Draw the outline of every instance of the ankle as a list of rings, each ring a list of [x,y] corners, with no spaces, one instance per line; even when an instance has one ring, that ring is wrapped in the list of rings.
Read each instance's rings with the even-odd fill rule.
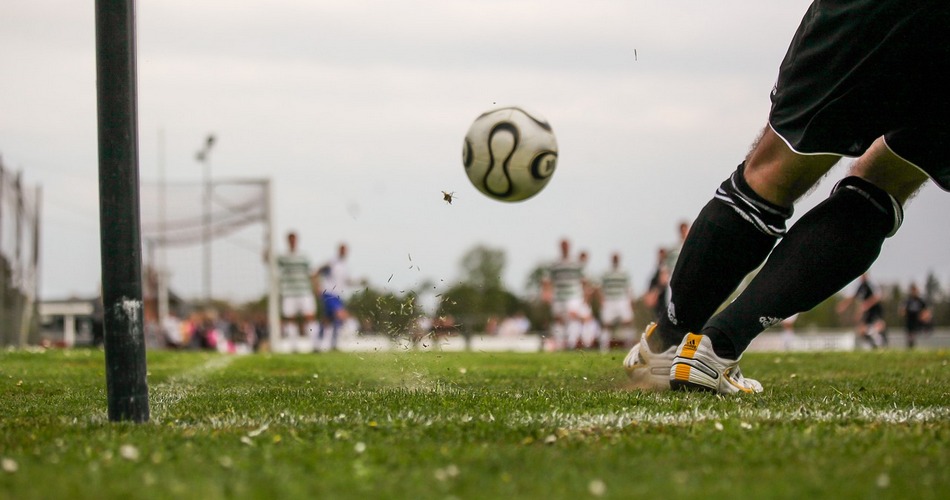
[[[715,354],[722,358],[732,360],[737,360],[740,355],[735,345],[729,337],[724,332],[712,327],[707,327],[702,330],[702,334],[710,339]]]
[[[656,326],[652,334],[647,337],[647,343],[651,351],[656,352],[664,352],[672,346],[678,346],[686,335],[668,327],[664,327],[662,320]]]

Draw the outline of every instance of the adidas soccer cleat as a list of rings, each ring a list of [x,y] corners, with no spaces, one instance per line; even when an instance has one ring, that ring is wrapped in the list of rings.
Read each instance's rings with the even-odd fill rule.
[[[762,392],[763,386],[757,381],[743,377],[739,368],[739,360],[730,360],[721,358],[714,353],[711,340],[705,336],[691,333],[686,336],[680,345],[672,362],[669,374],[671,388],[677,390],[687,389],[712,391],[722,394],[755,393]]]
[[[623,363],[625,370],[636,388],[661,391],[670,389],[670,369],[676,350],[676,345],[672,346],[664,352],[656,353],[651,350],[646,339],[653,333],[656,327],[656,323],[650,323],[647,327],[639,342],[630,350]]]

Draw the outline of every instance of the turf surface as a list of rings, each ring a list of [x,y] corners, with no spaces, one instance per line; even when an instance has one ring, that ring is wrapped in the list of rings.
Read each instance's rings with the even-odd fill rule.
[[[950,498],[950,355],[947,351],[777,354],[748,353],[742,370],[767,387],[762,395],[723,399],[714,395],[691,393],[642,393],[628,389],[620,364],[624,354],[411,353],[225,356],[200,353],[149,352],[148,361],[152,421],[143,425],[107,422],[103,354],[97,350],[0,352],[0,498],[585,498],[806,498]]]

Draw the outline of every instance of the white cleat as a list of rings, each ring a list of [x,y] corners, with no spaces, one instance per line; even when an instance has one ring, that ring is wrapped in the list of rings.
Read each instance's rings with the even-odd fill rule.
[[[690,333],[684,338],[676,352],[669,374],[671,388],[677,390],[705,390],[725,394],[758,393],[763,391],[762,385],[757,381],[743,377],[739,368],[739,360],[730,360],[718,357],[713,350],[712,343],[708,337],[702,335]]]
[[[629,352],[623,362],[624,369],[632,381],[634,386],[640,389],[659,391],[670,390],[670,370],[676,350],[676,346],[672,346],[662,353],[656,353],[651,350],[646,339],[654,332],[657,323],[650,323],[646,328],[640,340]]]

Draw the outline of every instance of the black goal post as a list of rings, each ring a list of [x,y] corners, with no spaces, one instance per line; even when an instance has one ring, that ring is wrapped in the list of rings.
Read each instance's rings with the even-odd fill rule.
[[[141,234],[139,204],[135,23],[134,0],[96,0],[95,9],[98,145],[101,255],[106,375],[109,421],[147,422],[149,418],[149,409],[143,319]]]

